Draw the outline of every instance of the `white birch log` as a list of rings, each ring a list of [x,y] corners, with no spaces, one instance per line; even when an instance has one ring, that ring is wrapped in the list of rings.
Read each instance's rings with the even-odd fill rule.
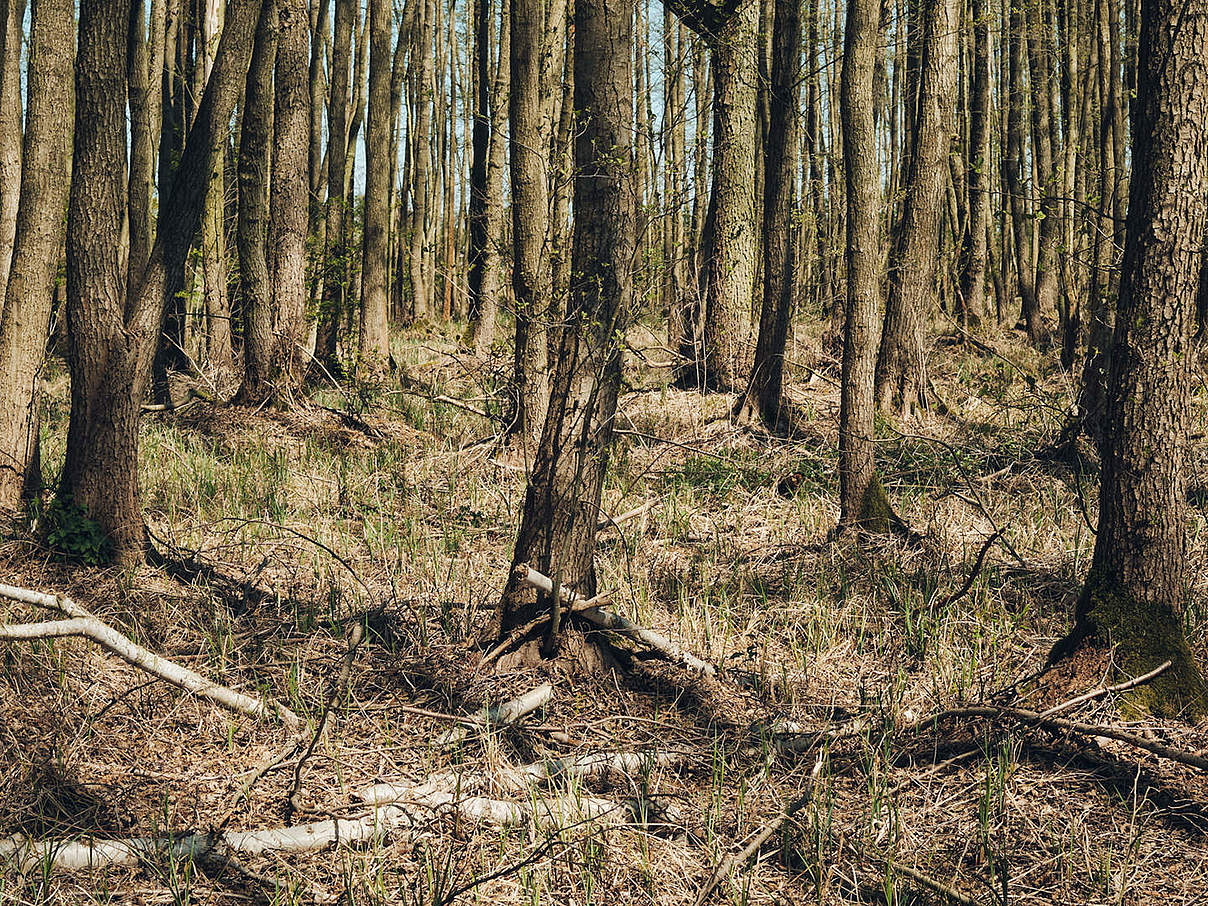
[[[463,740],[471,733],[493,727],[505,726],[513,724],[523,717],[544,706],[552,699],[553,687],[546,683],[516,698],[495,706],[487,707],[466,719],[463,724],[452,728],[440,735],[435,742],[439,745],[453,745]]]
[[[595,608],[578,611],[578,615],[599,627],[617,632],[663,654],[668,658],[683,664],[691,670],[711,676],[716,675],[716,668],[711,664],[684,650],[663,635],[634,623],[619,615]],[[525,584],[547,595],[553,594],[553,583],[551,579],[530,566],[517,566],[516,573]],[[563,587],[559,593],[563,604],[572,605],[582,597]]]
[[[280,703],[247,695],[217,683],[187,668],[168,660],[131,640],[70,599],[21,588],[0,584],[0,597],[57,611],[71,619],[25,624],[0,624],[0,641],[19,641],[70,636],[87,638],[120,657],[134,667],[229,710],[257,717],[275,714],[290,730],[297,731],[305,724],[300,717]]]

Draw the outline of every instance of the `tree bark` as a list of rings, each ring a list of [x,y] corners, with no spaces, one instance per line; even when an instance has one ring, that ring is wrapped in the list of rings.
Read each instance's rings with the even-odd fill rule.
[[[327,189],[324,248],[321,264],[323,271],[323,294],[319,308],[315,350],[314,355],[318,365],[332,374],[338,373],[337,346],[340,322],[344,312],[349,284],[348,248],[346,242],[347,199],[345,194],[349,91],[352,35],[355,11],[351,0],[335,0],[334,26],[328,100]]]
[[[749,383],[738,407],[740,417],[752,418],[757,415],[769,429],[777,429],[783,420],[781,396],[786,340],[792,316],[797,263],[797,239],[792,222],[799,148],[801,43],[802,33],[800,0],[776,0],[773,11],[772,52],[768,106],[768,133],[764,152],[763,255],[763,295],[756,349]]]
[[[542,609],[553,613],[541,650],[547,656],[557,652],[561,619],[561,590],[567,588],[592,596],[596,588],[593,561],[596,528],[620,382],[621,347],[616,338],[622,334],[632,303],[632,264],[636,242],[632,162],[633,146],[632,68],[633,4],[628,0],[619,6],[602,0],[576,0],[574,30],[576,135],[573,256],[571,291],[549,406],[525,502],[513,563],[541,563],[554,579],[553,593],[527,606],[513,568],[499,608],[501,637]]]
[[[957,27],[954,0],[926,0],[924,49],[918,96],[918,111],[913,132],[902,218],[890,256],[890,287],[877,362],[875,383],[877,404],[884,412],[893,408],[908,418],[915,405],[926,406],[927,381],[925,339],[925,320],[938,306],[936,283],[943,201],[948,179],[948,158],[952,129],[953,96],[956,80],[955,60]]]
[[[419,66],[418,85],[419,95],[416,122],[412,132],[412,171],[411,189],[412,205],[409,244],[409,265],[412,294],[412,317],[417,320],[429,317],[430,311],[427,237],[429,228],[430,171],[431,163],[430,138],[432,126],[432,109],[434,101],[431,93],[435,70],[434,57],[435,0],[426,0],[422,15],[417,19],[418,37],[415,48]]]
[[[247,72],[260,0],[231,0],[217,54],[167,202],[162,206],[159,230],[132,306],[127,306],[119,239],[125,198],[126,88],[125,54],[129,21],[128,6],[116,0],[91,0],[82,7],[76,68],[77,112],[67,238],[69,365],[72,381],[67,453],[59,491],[60,497],[83,508],[108,536],[116,557],[128,563],[141,557],[146,544],[139,503],[138,462],[138,423],[166,301],[177,293],[186,257],[199,224],[209,177],[208,160],[218,134],[225,132]]]
[[[839,457],[841,527],[865,527],[884,531],[888,529],[887,506],[875,468],[874,423],[875,410],[874,381],[878,305],[882,282],[880,241],[881,199],[873,109],[873,85],[880,7],[878,0],[848,0],[841,81],[840,108],[847,207],[847,285],[840,396]]]
[[[40,487],[37,404],[41,367],[47,340],[59,259],[64,239],[64,211],[67,199],[72,128],[74,29],[74,0],[35,0],[32,7],[28,80],[28,104],[13,259],[0,316],[0,510],[13,510]]]
[[[1141,0],[1137,94],[1133,105],[1134,151],[1125,250],[1108,387],[1107,418],[1101,475],[1100,518],[1091,567],[1077,607],[1073,631],[1053,653],[1068,654],[1081,642],[1114,647],[1113,660],[1120,671],[1135,676],[1169,659],[1173,667],[1131,696],[1130,707],[1160,715],[1202,716],[1208,709],[1208,690],[1184,636],[1182,615],[1188,589],[1188,551],[1186,510],[1194,306],[1208,198],[1203,188],[1208,182],[1208,2],[1197,0]]]
[[[474,79],[472,150],[468,220],[468,312],[473,345],[478,346],[484,312],[483,288],[488,241],[487,230],[488,174],[492,125],[491,45],[494,31],[492,3],[488,0],[473,0],[474,26],[473,61]]]
[[[746,0],[711,35],[713,96],[713,154],[711,187],[702,240],[702,279],[703,318],[694,318],[700,334],[691,345],[692,359],[681,368],[677,380],[680,385],[727,391],[737,389],[747,371],[750,312],[756,274],[758,246],[755,219],[755,148],[758,125],[756,113],[756,36],[759,8],[756,0]]]
[[[366,136],[366,173],[361,295],[361,319],[358,370],[364,369],[370,374],[383,371],[390,360],[387,286],[389,204],[390,95],[392,10],[387,0],[371,0],[369,7],[369,82]]]
[[[22,123],[21,66],[24,7],[23,0],[0,0],[0,287],[7,286],[14,249],[21,183]]]
[[[1024,22],[1022,4],[1012,3],[1010,9],[1004,38],[1008,46],[1006,65],[1008,76],[1006,138],[1002,167],[1015,239],[1017,285],[1021,299],[1021,316],[1029,336],[1033,341],[1038,338],[1042,327],[1036,295],[1035,272],[1031,258],[1032,232],[1025,224],[1029,222],[1026,211],[1026,192],[1022,175],[1024,147],[1023,100],[1022,74],[1023,70]]]
[[[979,319],[985,314],[985,288],[990,165],[989,144],[990,85],[989,66],[989,13],[985,0],[972,0],[973,40],[972,80],[969,105],[968,180],[968,220],[963,239],[960,286],[961,308],[966,320]]]
[[[278,33],[277,0],[265,0],[260,14],[244,98],[238,159],[238,204],[237,243],[240,279],[245,317],[244,344],[244,376],[238,397],[241,402],[256,405],[266,397],[273,378],[273,334],[272,287],[267,261],[268,243],[269,146],[273,128],[273,71],[276,60]]]

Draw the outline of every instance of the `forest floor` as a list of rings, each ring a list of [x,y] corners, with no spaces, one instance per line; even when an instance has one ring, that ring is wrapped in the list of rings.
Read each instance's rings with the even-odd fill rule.
[[[527,466],[524,452],[492,442],[499,425],[469,410],[498,409],[507,354],[485,363],[459,351],[451,332],[399,337],[396,355],[411,378],[406,390],[319,391],[316,405],[282,411],[217,408],[206,402],[144,419],[142,479],[147,522],[159,551],[203,561],[214,571],[198,577],[149,566],[133,572],[65,564],[20,531],[0,540],[0,578],[7,583],[68,595],[152,650],[239,689],[273,695],[306,718],[318,718],[339,674],[351,625],[360,620],[367,639],[352,655],[349,689],[301,773],[300,806],[286,821],[293,762],[267,773],[231,812],[240,783],[291,739],[284,726],[228,713],[155,680],[82,639],[0,646],[0,835],[125,837],[189,833],[218,825],[250,830],[356,813],[353,793],[379,781],[416,782],[454,768],[501,800],[525,797],[489,780],[542,757],[603,750],[674,755],[626,775],[600,777],[573,794],[647,802],[640,816],[558,826],[534,819],[501,829],[442,814],[371,843],[220,867],[147,857],[141,866],[67,875],[0,867],[0,903],[306,903],[337,896],[345,903],[438,904],[478,880],[457,903],[691,904],[713,869],[809,787],[813,796],[752,863],[737,866],[710,898],[715,903],[1202,904],[1208,885],[1208,784],[1203,774],[1105,738],[1069,736],[990,718],[905,726],[958,703],[997,702],[1038,710],[1108,680],[1108,668],[1034,681],[1067,625],[1093,545],[1097,484],[1092,467],[1037,458],[1072,404],[1073,379],[1005,330],[982,335],[983,346],[941,342],[931,367],[945,413],[926,412],[903,428],[881,422],[880,466],[891,501],[924,542],[831,533],[837,518],[837,362],[801,329],[792,352],[790,392],[805,429],[787,440],[731,424],[728,397],[666,390],[667,373],[631,357],[603,510],[612,516],[650,508],[601,532],[596,564],[616,610],[722,668],[713,680],[660,661],[635,658],[627,671],[589,674],[557,660],[544,669],[476,671],[479,644],[508,570]],[[412,710],[462,716],[545,683],[553,684],[551,703],[527,722],[446,748],[436,740],[450,723]],[[1125,724],[1111,697],[1065,716],[1131,729],[1191,752],[1208,748],[1208,731],[1177,722]],[[52,372],[42,420],[48,478],[61,463],[68,403],[66,376]],[[1197,569],[1186,629],[1194,649],[1208,662],[1205,570]],[[1192,556],[1203,564],[1206,529],[1198,478]],[[630,341],[649,361],[667,358],[652,333],[637,330]],[[40,619],[30,607],[1,603],[0,623]],[[994,532],[1003,532],[975,571],[977,555]],[[809,742],[794,756],[784,734]]]

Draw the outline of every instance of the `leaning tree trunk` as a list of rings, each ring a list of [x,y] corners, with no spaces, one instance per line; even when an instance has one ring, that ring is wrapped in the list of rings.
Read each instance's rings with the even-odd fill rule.
[[[1200,270],[1200,251],[1208,205],[1204,188],[1208,181],[1208,2],[1204,0],[1141,0],[1137,95],[1133,105],[1134,153],[1124,258],[1108,387],[1107,418],[1101,476],[1100,517],[1091,567],[1078,603],[1073,631],[1055,650],[1056,655],[1074,652],[1079,643],[1113,647],[1113,662],[1122,674],[1137,675],[1169,659],[1173,665],[1162,676],[1131,694],[1133,708],[1163,715],[1203,716],[1208,710],[1208,691],[1183,633],[1183,611],[1189,586],[1186,505],[1193,354],[1194,305]]]
[[[261,10],[243,104],[237,174],[238,197],[237,244],[239,271],[245,317],[244,342],[244,375],[238,398],[240,402],[256,405],[264,399],[272,382],[273,317],[272,308],[272,287],[268,268],[267,249],[269,171],[269,143],[273,127],[273,72],[276,56],[278,18],[276,0],[269,0]]]
[[[795,186],[799,150],[801,39],[802,34],[800,0],[777,0],[773,10],[771,75],[768,128],[764,162],[763,245],[763,297],[755,355],[748,386],[737,407],[740,417],[751,418],[756,415],[774,431],[782,421],[781,395],[786,341],[792,315],[796,277],[797,239],[792,216],[795,205]]]
[[[28,94],[20,200],[17,215],[14,254],[0,315],[0,510],[13,510],[40,486],[37,407],[40,370],[49,329],[59,257],[64,237],[64,213],[67,197],[72,118],[64,113],[72,109],[72,80],[74,0],[36,0],[31,22]]]
[[[874,423],[875,409],[874,388],[877,342],[877,318],[882,280],[880,241],[881,199],[873,105],[873,81],[878,42],[880,4],[875,0],[849,0],[841,80],[840,109],[847,206],[847,294],[841,377],[839,436],[840,526],[887,531],[890,526],[889,508],[875,468]]]
[[[633,141],[632,60],[633,4],[627,0],[620,8],[603,0],[575,0],[574,103],[578,125],[575,146],[574,236],[571,289],[547,414],[526,497],[513,563],[530,563],[555,579],[555,594],[533,604],[527,603],[512,571],[502,599],[499,620],[504,635],[537,612],[553,610],[541,651],[548,656],[556,651],[560,627],[557,587],[566,587],[591,596],[596,589],[593,562],[596,529],[620,383],[621,349],[619,342],[633,301],[632,270],[636,236],[632,165]]]
[[[387,0],[371,0],[369,7],[369,81],[365,155],[366,165],[364,229],[361,288],[361,321],[359,341],[358,371],[363,369],[371,374],[384,371],[390,358],[388,318],[387,272],[389,260],[388,232],[391,213],[389,209],[390,89],[392,61],[391,48],[392,10]]]
[[[158,233],[132,305],[127,306],[120,239],[125,193],[125,56],[129,7],[118,0],[95,0],[82,6],[76,67],[76,125],[67,230],[67,278],[71,407],[66,456],[59,491],[61,498],[83,508],[107,536],[115,554],[127,563],[139,559],[145,548],[138,480],[139,418],[166,303],[180,288],[179,277],[199,224],[209,179],[208,161],[217,136],[226,131],[247,72],[260,5],[259,0],[231,0],[216,58],[166,203],[162,206]]]
[[[875,389],[878,407],[886,412],[893,408],[907,418],[915,405],[926,405],[927,381],[925,339],[925,321],[938,306],[937,279],[942,208],[949,173],[948,158],[952,129],[957,24],[954,0],[927,0],[922,68],[901,224],[890,257],[890,287],[876,368]]]

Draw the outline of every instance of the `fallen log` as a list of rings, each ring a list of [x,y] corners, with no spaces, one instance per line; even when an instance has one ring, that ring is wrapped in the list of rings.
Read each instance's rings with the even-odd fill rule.
[[[516,698],[495,706],[486,707],[464,720],[461,724],[446,731],[437,738],[436,743],[440,745],[452,745],[462,741],[472,732],[514,724],[523,717],[544,706],[552,699],[553,687],[546,683]]]
[[[228,710],[256,717],[275,715],[290,729],[296,732],[305,724],[300,717],[280,703],[247,695],[213,681],[194,671],[168,660],[131,640],[70,599],[0,583],[0,597],[62,613],[70,619],[24,624],[0,624],[0,641],[22,641],[72,636],[87,638],[141,670]]]
[[[598,627],[619,633],[659,653],[669,659],[683,664],[691,670],[711,676],[716,676],[716,668],[711,664],[684,650],[663,635],[632,622],[622,616],[592,607],[577,611],[577,615]],[[515,571],[517,577],[527,585],[547,595],[552,595],[554,591],[553,580],[528,565],[518,565]],[[576,602],[583,601],[583,597],[565,588],[560,588],[559,595],[561,603],[573,608]]]

